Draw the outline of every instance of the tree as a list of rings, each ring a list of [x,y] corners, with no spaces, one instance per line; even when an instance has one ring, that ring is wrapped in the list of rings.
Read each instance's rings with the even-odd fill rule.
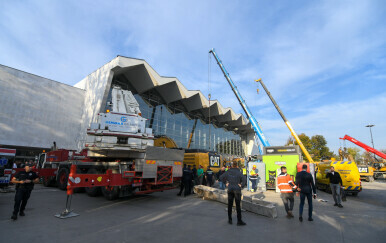
[[[312,147],[311,140],[306,134],[302,133],[299,135],[298,136],[300,140],[303,144],[307,151],[310,152],[310,150]],[[299,145],[291,135],[287,140],[286,146],[287,144],[287,146],[292,144],[297,145]],[[304,160],[307,161],[308,161],[307,157],[305,155],[302,150],[302,155]],[[312,158],[312,155],[311,156]]]
[[[302,133],[298,136],[301,141],[306,149],[309,153],[311,157],[314,161],[318,161],[324,158],[336,157],[336,156],[327,146],[327,142],[323,135],[315,135],[310,138],[310,137],[303,133]],[[299,145],[298,144],[291,136],[287,141],[286,145],[293,144]],[[308,162],[308,160],[302,150],[302,155],[304,160]]]
[[[358,148],[349,147],[348,149],[347,147],[347,153],[351,155],[355,162],[359,163],[358,164],[362,162],[362,156],[360,154],[360,149]]]
[[[312,146],[311,151],[312,152],[314,156],[313,159],[317,161],[322,159],[325,158],[330,158],[334,156],[334,155],[327,146],[327,142],[323,135],[315,135],[313,137],[312,135],[311,142]]]
[[[369,163],[371,164],[375,162],[374,158],[372,153],[365,151],[364,151],[361,156],[362,157],[362,161],[367,164]]]

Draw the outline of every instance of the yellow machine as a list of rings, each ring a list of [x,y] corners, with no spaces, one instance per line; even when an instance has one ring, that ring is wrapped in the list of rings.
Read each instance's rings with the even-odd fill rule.
[[[183,163],[191,166],[196,165],[197,169],[200,165],[203,166],[205,172],[207,168],[210,165],[212,170],[216,173],[219,171],[225,160],[222,156],[214,152],[210,152],[205,150],[195,149],[186,149],[185,151]],[[171,148],[176,148],[178,147],[174,140],[166,136],[160,136],[154,140],[154,146],[160,147]]]
[[[178,148],[177,144],[174,141],[174,140],[166,136],[160,136],[154,140],[154,146],[158,147],[171,148]]]
[[[216,153],[203,150],[190,149],[185,151],[183,163],[191,166],[195,165],[197,169],[200,166],[204,167],[203,168],[205,172],[206,170],[209,165],[214,172],[215,173],[217,173],[220,169],[222,165],[222,160],[220,155]]]
[[[335,167],[335,171],[339,172],[346,192],[350,193],[355,197],[362,189],[358,168],[355,162],[351,161],[335,161],[333,162],[323,162],[319,163],[316,177],[317,181],[316,185],[318,189],[323,189],[327,191],[327,192],[331,192],[329,179],[326,178],[327,173],[330,172],[331,165]]]
[[[374,179],[381,179],[381,178],[385,179],[386,177],[386,166],[384,166],[384,163],[374,163],[372,168],[374,172]]]
[[[368,182],[373,182],[374,180],[374,170],[372,167],[365,165],[358,165],[358,169],[360,176],[361,180],[364,180]],[[339,148],[339,155],[341,160],[347,159],[350,161],[354,161],[354,159],[352,155],[347,152],[347,148],[345,146],[342,150],[342,148]]]
[[[373,182],[374,180],[374,171],[373,167],[365,165],[358,165],[358,168],[361,180],[363,180],[369,182]]]

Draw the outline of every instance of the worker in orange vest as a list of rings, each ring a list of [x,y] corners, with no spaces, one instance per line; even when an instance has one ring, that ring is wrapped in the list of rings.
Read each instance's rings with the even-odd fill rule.
[[[278,187],[280,190],[281,194],[281,198],[284,204],[285,209],[287,213],[287,217],[289,218],[293,218],[294,217],[292,213],[292,212],[294,205],[294,194],[293,190],[297,190],[297,187],[291,178],[287,173],[287,168],[284,166],[281,167],[281,172],[278,176],[277,179],[277,183]]]

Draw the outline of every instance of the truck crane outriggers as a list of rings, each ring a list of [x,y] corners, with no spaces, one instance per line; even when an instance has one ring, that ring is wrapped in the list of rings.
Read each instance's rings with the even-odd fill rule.
[[[242,97],[236,86],[232,80],[229,74],[226,70],[220,59],[214,49],[213,49],[208,52],[212,53],[225,77],[235,95],[239,102],[254,130],[257,135],[258,135],[259,139],[264,147],[270,146],[270,144],[263,133],[263,132],[259,124],[248,107],[245,101]],[[259,147],[260,154],[263,154],[262,149]]]

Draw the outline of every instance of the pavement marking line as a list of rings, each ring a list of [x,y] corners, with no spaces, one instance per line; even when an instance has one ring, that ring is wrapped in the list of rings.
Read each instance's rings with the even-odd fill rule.
[[[114,203],[99,207],[85,211],[86,213],[93,212],[98,210],[107,208],[117,205],[121,204],[128,203],[135,201],[139,201],[147,199],[146,197],[139,197],[141,198],[136,198],[132,199],[119,202]]]

